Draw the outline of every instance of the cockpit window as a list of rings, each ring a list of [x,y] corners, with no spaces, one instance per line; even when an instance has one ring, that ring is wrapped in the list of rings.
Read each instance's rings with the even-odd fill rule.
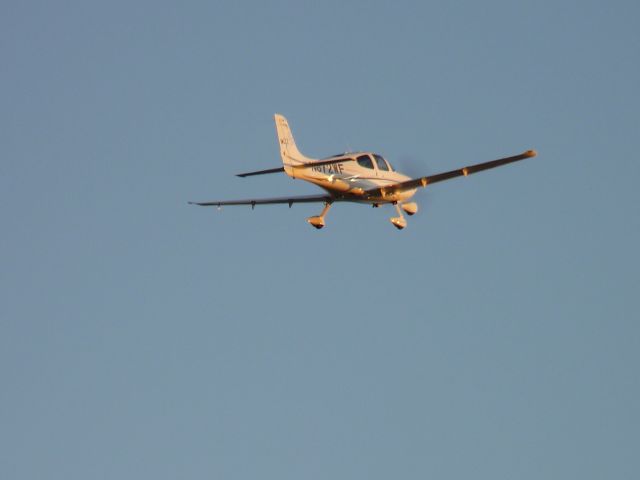
[[[388,171],[389,171],[389,167],[387,163],[384,158],[379,155],[374,154],[374,157],[376,161],[379,170]]]
[[[374,154],[374,157],[378,166],[379,170],[390,171],[394,171],[394,170],[390,163],[380,155]]]
[[[357,163],[361,166],[366,168],[373,169],[374,168],[373,163],[371,159],[368,155],[362,155],[358,157],[357,158]]]

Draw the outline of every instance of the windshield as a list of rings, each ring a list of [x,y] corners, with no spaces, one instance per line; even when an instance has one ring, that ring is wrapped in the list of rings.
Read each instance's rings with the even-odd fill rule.
[[[388,171],[393,171],[393,169],[389,163],[382,156],[375,154],[373,155],[376,161],[379,170]]]

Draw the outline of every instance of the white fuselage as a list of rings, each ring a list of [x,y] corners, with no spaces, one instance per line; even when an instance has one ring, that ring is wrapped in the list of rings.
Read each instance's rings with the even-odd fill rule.
[[[300,179],[313,183],[324,189],[332,195],[352,201],[375,204],[401,202],[406,201],[414,195],[415,189],[388,194],[383,197],[366,195],[367,191],[399,183],[412,178],[392,170],[389,164],[381,157],[371,152],[358,152],[332,157],[330,161],[338,161],[344,157],[344,162],[321,165],[305,168],[285,169],[291,178]]]

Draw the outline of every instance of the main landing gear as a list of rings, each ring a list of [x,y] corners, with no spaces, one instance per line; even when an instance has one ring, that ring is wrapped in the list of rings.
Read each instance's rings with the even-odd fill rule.
[[[311,225],[317,229],[322,229],[325,225],[324,218],[331,207],[331,203],[327,202],[325,206],[320,215],[307,218],[307,222]]]
[[[407,226],[407,222],[402,212],[402,210],[410,216],[415,214],[418,210],[417,204],[413,202],[409,203],[394,202],[393,204],[399,216],[390,218],[391,223],[398,229],[401,230]],[[307,222],[317,229],[322,229],[325,225],[324,219],[332,204],[327,201],[320,215],[308,217]],[[374,207],[379,207],[379,204],[373,204]]]

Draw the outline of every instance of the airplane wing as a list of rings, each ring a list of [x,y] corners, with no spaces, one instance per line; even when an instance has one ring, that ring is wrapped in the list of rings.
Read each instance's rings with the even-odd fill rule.
[[[240,200],[222,201],[194,202],[188,202],[189,204],[203,206],[216,206],[218,207],[230,205],[251,205],[253,209],[256,205],[279,204],[287,204],[290,206],[295,203],[310,203],[333,202],[337,200],[329,195],[324,194],[322,195],[294,196],[269,198]]]
[[[415,189],[419,187],[425,187],[431,184],[461,176],[465,176],[482,171],[494,168],[536,156],[538,154],[533,150],[528,150],[522,154],[473,165],[450,171],[423,177],[365,191],[366,196],[384,196],[390,194]]]

